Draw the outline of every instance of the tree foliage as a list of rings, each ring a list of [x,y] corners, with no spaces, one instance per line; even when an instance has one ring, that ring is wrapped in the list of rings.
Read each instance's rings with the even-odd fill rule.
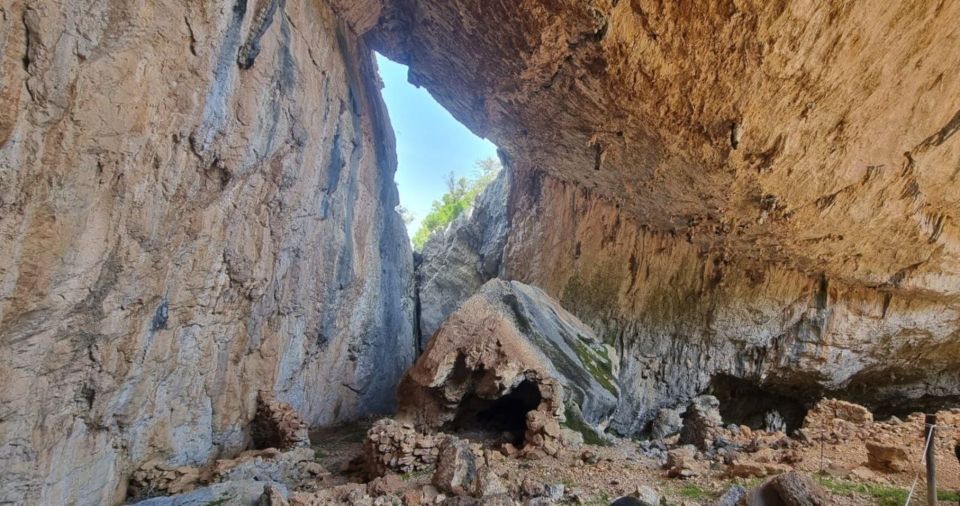
[[[429,237],[434,231],[443,229],[461,214],[473,205],[475,199],[496,177],[501,168],[499,161],[493,158],[487,158],[476,162],[475,167],[475,175],[469,178],[464,177],[456,178],[452,172],[448,174],[447,181],[448,191],[438,200],[433,201],[431,210],[424,218],[419,228],[414,235],[412,240],[415,250],[421,250]]]

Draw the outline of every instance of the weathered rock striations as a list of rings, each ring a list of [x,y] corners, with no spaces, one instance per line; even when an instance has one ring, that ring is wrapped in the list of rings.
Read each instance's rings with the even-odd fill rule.
[[[960,199],[957,160],[960,155],[960,77],[952,71],[960,61],[954,22],[960,6],[947,3],[892,4],[881,0],[860,0],[837,5],[796,1],[779,3],[727,1],[674,3],[654,0],[529,0],[493,5],[465,0],[382,0],[380,24],[371,34],[377,49],[410,65],[410,81],[425,88],[471,129],[494,140],[521,175],[542,171],[603,196],[642,227],[681,239],[706,254],[737,258],[761,273],[774,265],[855,285],[878,287],[896,295],[955,300],[960,291],[960,232],[955,215]]]
[[[0,385],[0,503],[55,504],[108,504],[123,499],[124,478],[141,463],[157,458],[173,466],[202,464],[247,448],[258,389],[272,391],[312,426],[393,409],[395,384],[414,356],[411,254],[397,206],[393,141],[370,52],[353,30],[363,28],[360,18],[339,19],[326,2],[150,0],[136,3],[71,0],[32,2],[17,0],[0,5]]]
[[[508,229],[498,276],[538,286],[589,325],[621,354],[622,405],[610,427],[624,434],[642,431],[660,407],[680,406],[722,377],[740,379],[767,393],[805,403],[832,394],[887,411],[924,406],[960,397],[960,234],[957,227],[960,145],[960,77],[950,70],[960,62],[953,17],[960,14],[960,4],[895,4],[866,0],[835,6],[805,3],[594,1],[585,2],[525,0],[506,7],[465,1],[386,2],[372,39],[378,49],[410,65],[410,80],[425,87],[461,121],[498,144],[511,170],[507,209]],[[468,257],[459,254],[427,256],[420,270],[445,271],[430,260]],[[421,306],[433,296],[420,293]]]

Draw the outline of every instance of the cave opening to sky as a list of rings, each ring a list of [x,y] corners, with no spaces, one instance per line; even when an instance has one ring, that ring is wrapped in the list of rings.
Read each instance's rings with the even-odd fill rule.
[[[451,172],[455,178],[475,179],[479,175],[478,162],[489,159],[497,160],[496,145],[476,135],[458,121],[423,88],[419,88],[409,83],[407,78],[408,68],[376,53],[376,59],[384,86],[382,93],[395,134],[398,165],[395,177],[399,192],[401,206],[406,210],[408,233],[412,239],[431,210],[432,203],[440,199],[448,190],[448,180]]]

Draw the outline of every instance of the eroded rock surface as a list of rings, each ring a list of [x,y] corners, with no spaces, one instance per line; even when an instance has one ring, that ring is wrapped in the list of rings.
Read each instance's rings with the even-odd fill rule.
[[[707,389],[715,375],[730,375],[771,391],[810,402],[830,393],[876,407],[901,408],[959,398],[960,232],[957,227],[960,192],[956,160],[960,157],[960,78],[952,70],[960,61],[952,20],[960,13],[960,4],[906,4],[861,0],[839,6],[820,3],[704,2],[681,6],[644,0],[518,1],[508,7],[483,5],[465,0],[383,1],[380,22],[369,34],[377,48],[411,66],[411,81],[423,86],[469,127],[495,141],[509,162],[508,231],[498,276],[539,286],[592,328],[621,355],[622,406],[610,426],[623,434],[641,432],[660,408],[680,406]]]
[[[124,478],[142,463],[157,458],[171,466],[197,465],[246,449],[258,390],[272,391],[313,426],[392,409],[396,383],[416,353],[412,329],[412,262],[404,227],[397,213],[392,134],[381,102],[372,54],[351,28],[364,26],[359,18],[339,19],[326,2],[150,0],[130,3],[79,0],[15,1],[0,4],[0,385],[0,503],[57,504],[111,504],[122,500]]]
[[[538,289],[520,283],[491,280],[447,318],[430,341],[422,355],[404,377],[398,390],[399,406],[398,419],[413,421],[419,428],[497,431],[511,433],[517,438],[513,443],[524,442],[538,447],[557,448],[561,422],[596,439],[616,407],[619,391],[616,381],[616,365],[605,346],[597,342],[591,330]]]

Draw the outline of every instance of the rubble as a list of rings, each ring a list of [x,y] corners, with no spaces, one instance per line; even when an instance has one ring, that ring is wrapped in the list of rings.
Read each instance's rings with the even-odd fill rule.
[[[285,489],[300,490],[313,488],[329,473],[314,460],[314,451],[308,448],[299,448],[284,452],[273,448],[265,450],[254,450],[246,451],[230,459],[219,459],[210,466],[205,468],[186,466],[175,467],[169,466],[158,460],[151,460],[132,473],[128,487],[128,498],[143,498],[157,496],[173,496],[189,492],[209,484],[229,482],[250,482],[277,483],[283,485]]]

